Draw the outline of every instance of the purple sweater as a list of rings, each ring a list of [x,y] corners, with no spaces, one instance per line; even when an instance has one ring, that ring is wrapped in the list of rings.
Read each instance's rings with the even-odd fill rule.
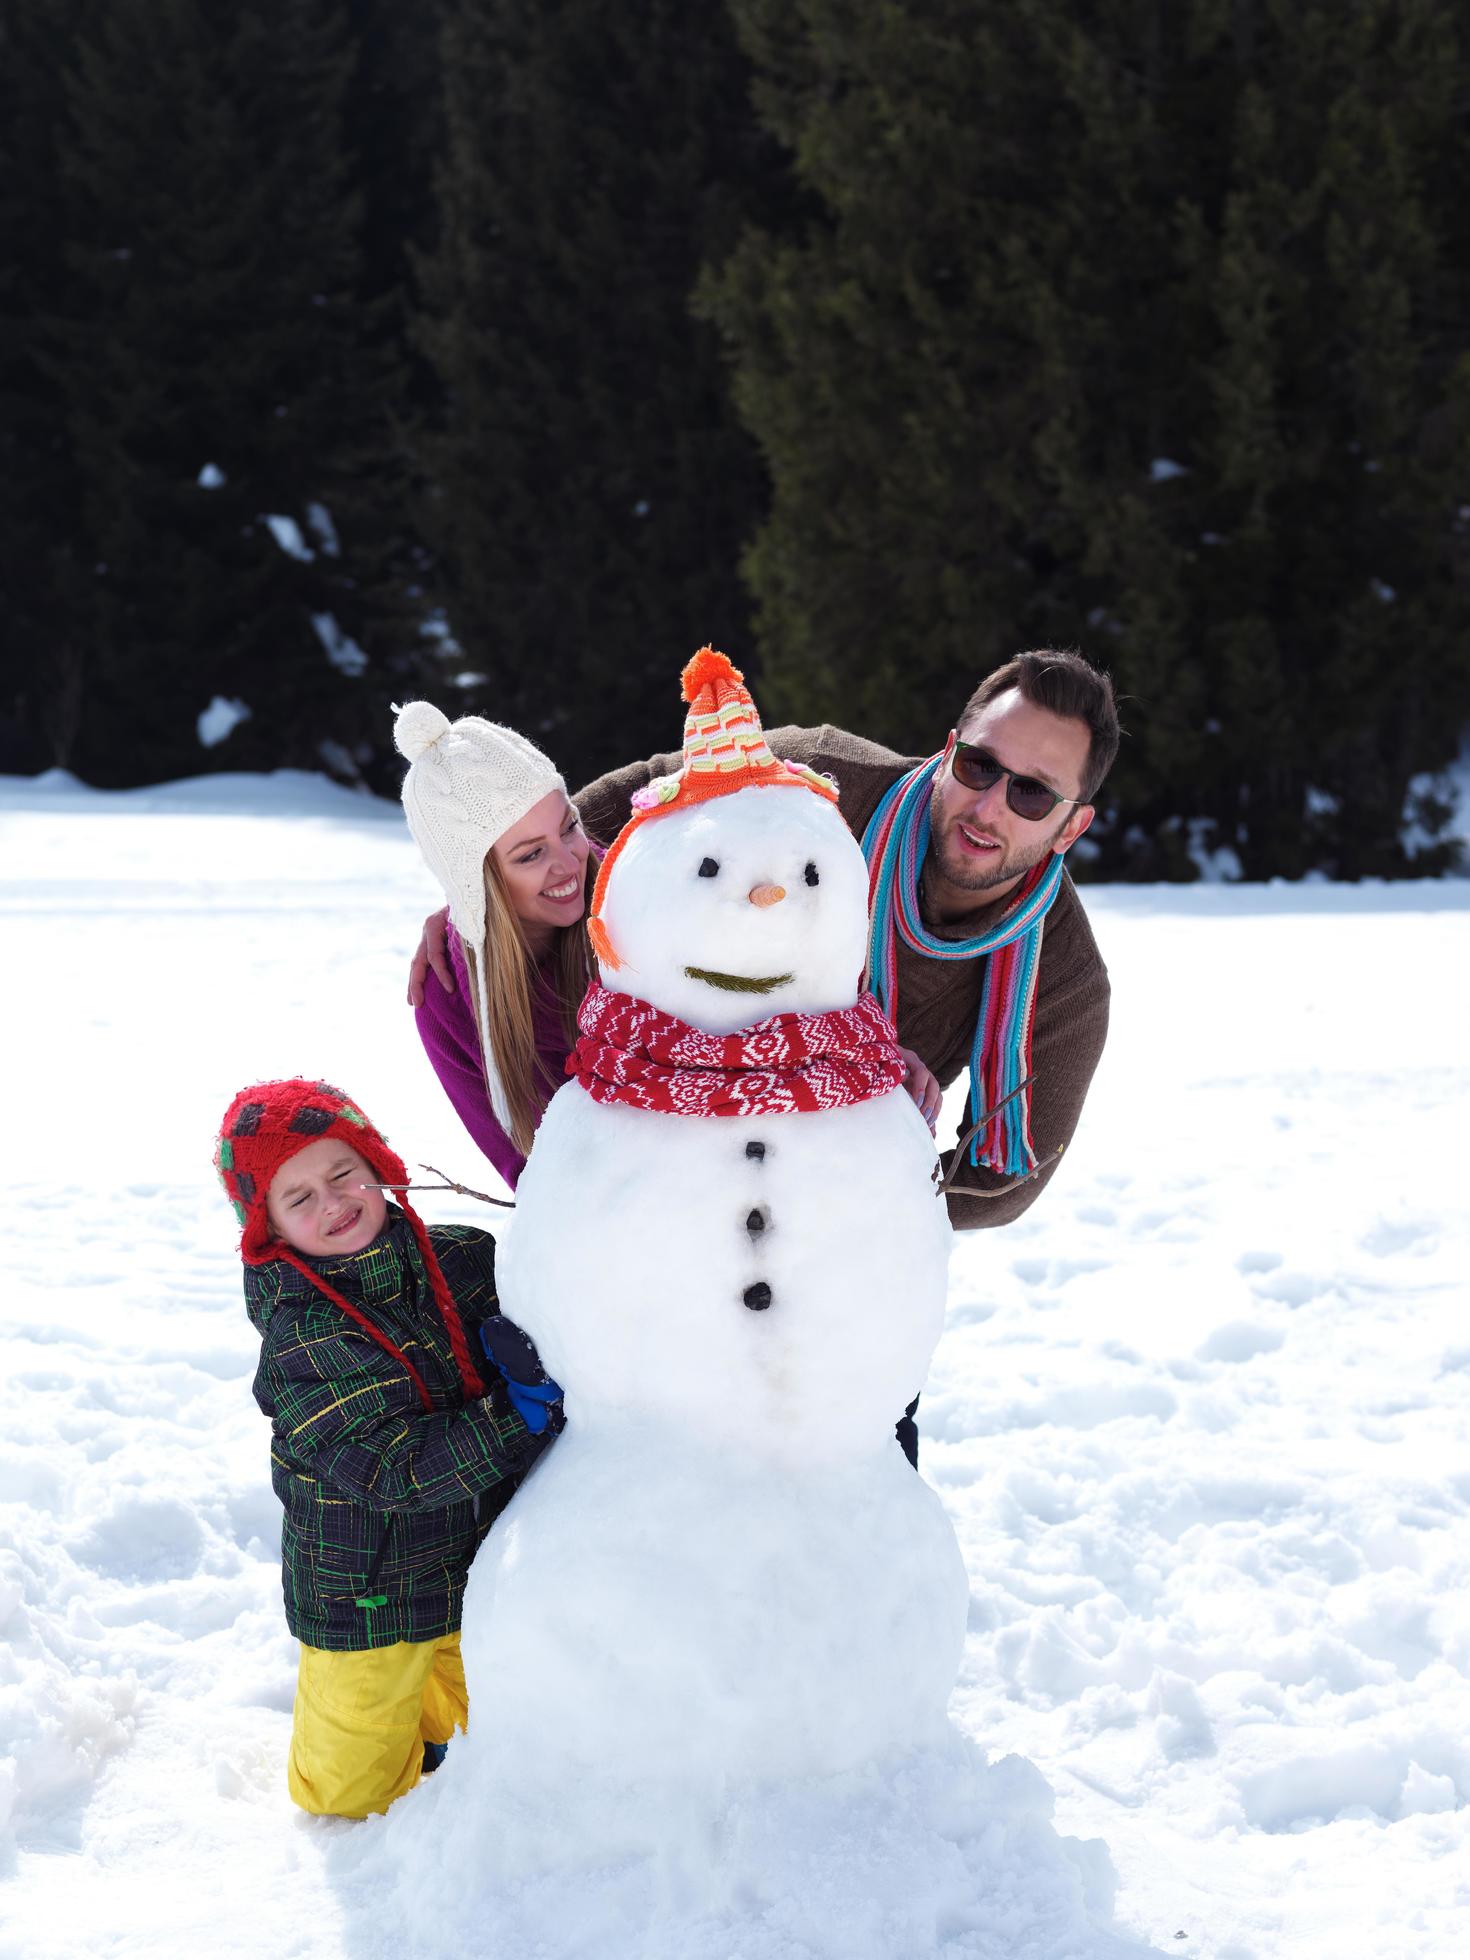
[[[526,1161],[493,1115],[482,1067],[468,974],[458,936],[452,929],[448,935],[450,955],[457,983],[454,994],[447,993],[432,972],[426,978],[424,1004],[416,1010],[416,1023],[425,1051],[443,1087],[467,1131],[512,1190]],[[568,1050],[560,1011],[549,983],[538,989],[533,1008],[533,1029],[544,1080],[538,1084],[542,1108],[565,1079],[564,1068]]]

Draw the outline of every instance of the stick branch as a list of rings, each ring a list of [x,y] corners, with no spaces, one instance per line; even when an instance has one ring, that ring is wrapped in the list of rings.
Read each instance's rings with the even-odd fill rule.
[[[514,1201],[501,1199],[466,1186],[449,1178],[441,1170],[426,1164],[421,1164],[421,1168],[443,1181],[437,1184],[410,1183],[406,1185],[380,1184],[375,1187],[385,1191],[397,1192],[447,1190],[497,1207],[509,1209],[515,1208]]]
[[[1029,1073],[1005,1096],[983,1112],[973,1125],[965,1132],[956,1148],[953,1161],[954,1166],[958,1167],[962,1162],[964,1153],[976,1136],[989,1125],[997,1113],[1029,1086],[1035,1077]],[[956,1172],[954,1168],[940,1186],[941,1194],[951,1189]],[[1008,1190],[1026,1179],[1019,1178],[1000,1189]],[[1027,1172],[1025,1176],[1030,1177],[1035,1172]],[[998,1189],[993,1195],[1001,1195]]]
[[[997,1186],[990,1188],[958,1185],[947,1179],[939,1185],[940,1195],[956,1194],[984,1199],[995,1199],[1034,1179],[1048,1166],[1060,1158],[1066,1145],[1059,1145],[1049,1155],[1039,1160],[1032,1169]]]

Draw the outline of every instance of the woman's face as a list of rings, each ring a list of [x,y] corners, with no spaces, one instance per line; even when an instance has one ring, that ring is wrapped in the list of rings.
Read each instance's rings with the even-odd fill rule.
[[[538,954],[549,947],[555,929],[575,925],[585,912],[584,881],[589,844],[576,811],[563,791],[554,789],[496,841],[490,852],[497,862],[511,908],[522,925],[531,949]]]

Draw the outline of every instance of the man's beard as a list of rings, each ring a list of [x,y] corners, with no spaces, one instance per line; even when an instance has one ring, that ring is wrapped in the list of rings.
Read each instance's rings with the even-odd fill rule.
[[[941,835],[937,833],[931,838],[931,848],[937,856],[939,872],[952,888],[982,894],[1023,876],[1050,855],[1055,831],[1040,839],[1034,848],[1008,848],[1002,843],[994,860],[989,863],[981,863],[962,855],[962,850],[953,842],[958,823]]]

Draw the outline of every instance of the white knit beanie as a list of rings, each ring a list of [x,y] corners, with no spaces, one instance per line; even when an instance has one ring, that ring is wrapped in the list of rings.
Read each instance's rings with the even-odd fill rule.
[[[474,715],[451,721],[430,702],[417,700],[396,709],[395,744],[410,765],[401,790],[408,824],[422,855],[445,893],[452,922],[480,965],[485,932],[484,860],[492,845],[546,795],[567,785],[548,758],[519,732]],[[486,1026],[481,1022],[480,1039],[497,1116],[506,1125],[508,1113],[496,1074]]]

